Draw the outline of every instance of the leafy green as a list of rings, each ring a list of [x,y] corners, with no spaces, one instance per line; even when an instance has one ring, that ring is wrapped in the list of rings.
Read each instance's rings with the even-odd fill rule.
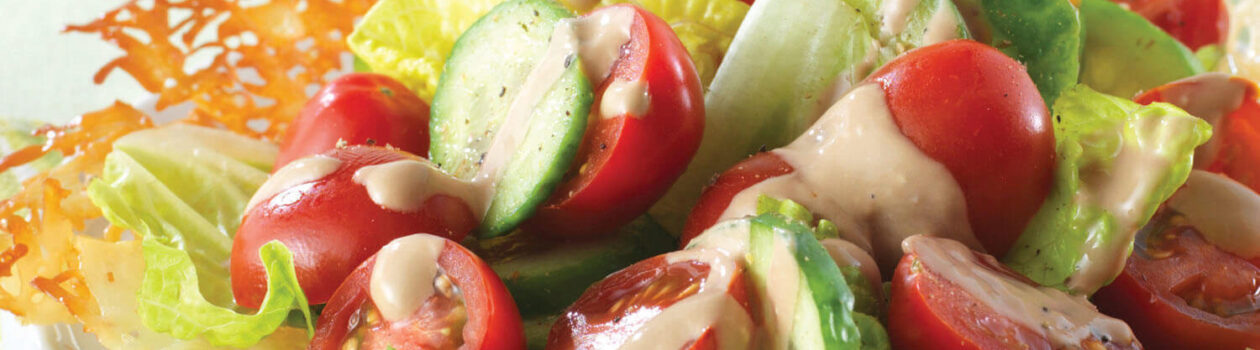
[[[33,133],[38,126],[35,122],[20,120],[0,118],[0,140],[4,140],[4,144],[0,144],[0,153],[7,154],[26,147],[44,142],[44,138]],[[10,169],[0,173],[0,199],[10,198],[21,189],[21,176],[16,172],[20,169]],[[60,152],[55,150],[26,165],[33,172],[39,172],[47,170],[59,164],[63,158]]]
[[[233,235],[241,219],[248,199],[265,180],[277,152],[274,145],[221,130],[177,124],[171,126],[132,133],[117,140],[111,153],[107,156],[102,175],[88,186],[88,196],[113,225],[131,230],[144,240],[142,249],[146,263],[142,285],[138,294],[141,319],[147,327],[185,340],[202,334],[212,345],[248,346],[274,331],[294,307],[302,311],[309,326],[309,310],[294,277],[291,257],[283,246],[263,247],[260,253],[266,266],[270,288],[262,309],[254,316],[236,314],[227,267]]]
[[[854,313],[854,320],[858,328],[862,335],[861,342],[861,349],[866,350],[886,350],[891,349],[890,341],[886,331],[878,319],[867,314],[861,313]]]
[[[170,247],[154,240],[146,240],[142,243],[146,267],[142,286],[139,295],[138,312],[149,328],[182,339],[204,336],[211,344],[244,347],[253,345],[283,324],[292,309],[298,309],[304,316],[308,332],[313,332],[313,323],[306,299],[298,283],[291,253],[284,245],[275,240],[262,246],[259,253],[267,275],[268,291],[259,310],[253,315],[240,314],[233,310],[212,304],[203,297],[198,288],[195,268],[188,254],[180,249]]]
[[[855,266],[843,266],[839,268],[845,282],[855,297],[854,311],[869,315],[877,315],[881,314],[880,305],[878,301],[877,293],[871,285],[868,279],[864,276],[859,268]]]
[[[1191,169],[1193,150],[1210,138],[1211,130],[1207,123],[1169,104],[1159,103],[1144,107],[1128,100],[1098,93],[1081,84],[1064,93],[1053,108],[1058,162],[1053,187],[1047,199],[1004,260],[1014,268],[1039,283],[1077,293],[1090,294],[1117,275],[1131,249],[1134,233],[1148,221],[1155,211],[1186,179]]]
[[[374,72],[385,74],[397,79],[413,90],[425,101],[432,101],[444,64],[455,42],[464,31],[492,8],[504,0],[381,0],[368,11],[347,40],[350,50]]]

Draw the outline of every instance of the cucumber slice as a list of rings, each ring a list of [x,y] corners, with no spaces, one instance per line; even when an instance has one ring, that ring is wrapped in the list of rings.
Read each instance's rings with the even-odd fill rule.
[[[1202,64],[1191,51],[1178,41],[1138,14],[1123,8],[1107,0],[1087,0],[1082,2],[1081,13],[1085,23],[1086,37],[1081,76],[1082,82],[1098,91],[1128,99],[1133,97],[1139,92],[1176,80],[1204,72]]]
[[[1082,34],[1083,26],[1077,7],[1078,2],[1065,0],[954,0],[956,5],[963,14],[976,40],[990,45],[1024,64],[1047,106],[1051,106],[1060,94],[1076,85],[1080,72],[1080,60],[1084,39]]]
[[[587,287],[612,273],[641,260],[672,250],[677,244],[651,217],[643,216],[618,230],[616,234],[594,241],[558,243],[553,239],[522,231],[487,240],[482,240],[470,245],[495,270],[515,299],[520,313],[527,317],[560,312],[579,298]]]
[[[515,0],[498,5],[469,28],[456,42],[439,83],[432,107],[431,132],[431,159],[443,169],[459,178],[468,180],[478,177],[487,154],[505,121],[510,106],[522,92],[527,76],[542,62],[554,29],[563,19],[573,17],[570,12],[552,1],[542,0]],[[505,234],[529,217],[551,193],[569,167],[583,136],[593,96],[591,85],[572,56],[565,60],[566,69],[537,103],[525,124],[521,140],[510,155],[501,155],[506,161],[497,172],[488,176],[494,187],[478,234],[484,238]]]
[[[778,284],[770,285],[770,279],[774,276],[785,273],[798,273],[798,290],[789,337],[789,347],[807,349],[856,349],[860,347],[862,337],[853,317],[854,297],[848,287],[840,270],[814,237],[812,229],[779,215],[769,214],[752,218],[750,233],[750,272],[759,293],[765,293],[760,300],[774,300],[767,297],[771,287],[778,288]],[[778,259],[777,254],[792,254],[789,260]],[[782,307],[781,303],[770,307]]]

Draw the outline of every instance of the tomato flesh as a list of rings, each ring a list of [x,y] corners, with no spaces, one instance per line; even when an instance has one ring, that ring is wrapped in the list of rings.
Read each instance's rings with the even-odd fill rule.
[[[1115,2],[1127,6],[1131,10],[1143,16],[1188,47],[1192,50],[1197,50],[1208,45],[1224,43],[1227,38],[1229,30],[1229,22],[1228,9],[1224,0],[1111,0]]]
[[[1255,83],[1239,77],[1229,77],[1229,83],[1234,86],[1241,86],[1244,90],[1241,102],[1238,106],[1228,105],[1209,106],[1215,111],[1195,111],[1188,103],[1200,108],[1204,108],[1202,100],[1210,95],[1227,93],[1223,91],[1211,91],[1212,84],[1205,84],[1192,79],[1178,81],[1163,85],[1140,95],[1134,99],[1137,103],[1147,104],[1158,102],[1166,102],[1175,104],[1194,113],[1221,113],[1221,118],[1214,126],[1212,143],[1217,144],[1213,154],[1201,154],[1207,156],[1205,161],[1196,160],[1196,167],[1206,163],[1206,170],[1222,174],[1245,185],[1255,191],[1260,192],[1260,88]],[[1221,101],[1230,104],[1236,101]],[[1203,151],[1205,146],[1201,146],[1199,152]]]
[[[1101,289],[1094,297],[1102,312],[1127,320],[1137,336],[1151,349],[1227,349],[1260,348],[1260,269],[1255,261],[1249,261],[1226,252],[1208,242],[1191,226],[1165,225],[1152,228],[1151,234],[1140,237],[1120,276],[1111,284]]]
[[[535,232],[566,237],[606,234],[638,217],[660,198],[683,172],[699,145],[704,126],[704,104],[697,73],[684,47],[666,22],[648,11],[629,5],[617,5],[599,9],[587,17],[618,7],[630,7],[636,12],[630,40],[608,79],[598,87],[592,111],[599,111],[601,98],[613,80],[646,82],[650,103],[646,113],[641,116],[625,115],[604,119],[595,112],[568,178],[558,188],[527,225]]]
[[[370,294],[370,278],[376,257],[367,259],[339,286],[319,319],[310,348],[316,350],[329,350],[342,349],[347,342],[357,342],[358,349],[482,349],[524,349],[523,326],[514,302],[502,283],[485,262],[458,244],[448,241],[442,250],[437,263],[441,270],[459,292],[453,296],[435,292],[410,318],[394,321],[385,320],[375,313]]]
[[[230,264],[231,279],[236,302],[244,307],[257,308],[266,292],[266,284],[264,268],[257,252],[262,245],[272,240],[280,240],[294,253],[296,276],[311,305],[325,303],[340,283],[360,263],[393,239],[418,232],[426,232],[456,240],[461,239],[479,224],[471,208],[462,199],[440,194],[429,197],[419,210],[404,213],[387,209],[373,202],[363,185],[353,182],[354,173],[361,167],[409,159],[420,159],[413,155],[380,147],[353,146],[329,151],[325,155],[343,161],[337,170],[318,180],[290,188],[276,195],[298,198],[292,201],[263,201],[246,213],[234,239]]]
[[[1010,282],[1034,285],[1032,281],[1007,268],[991,256],[973,252],[975,259],[975,266],[950,267],[932,266],[912,253],[905,254],[897,267],[892,282],[888,327],[889,334],[894,349],[1054,349],[1048,339],[1040,333],[1004,316],[936,270],[942,268],[975,268],[988,269],[1008,278]],[[1108,349],[1140,349],[1141,345],[1135,341],[1126,346],[1091,338],[1082,341],[1081,347],[1101,346]]]
[[[310,99],[290,125],[282,141],[274,168],[278,169],[291,161],[331,150],[341,143],[348,145],[387,145],[427,158],[429,146],[429,106],[414,93],[399,82],[385,75],[370,73],[351,73],[337,78],[322,88]]]
[[[673,304],[696,294],[709,275],[711,266],[703,262],[692,260],[668,262],[666,255],[660,255],[640,262],[613,274],[591,287],[571,306],[565,311],[554,325],[548,339],[547,349],[583,349],[595,347],[618,347],[647,322]],[[732,280],[726,291],[743,307],[741,311],[750,312],[742,267]],[[712,327],[687,344],[683,349],[707,349],[720,348]]]

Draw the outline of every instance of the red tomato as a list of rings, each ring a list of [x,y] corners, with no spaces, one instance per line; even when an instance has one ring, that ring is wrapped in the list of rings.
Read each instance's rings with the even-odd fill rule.
[[[945,350],[966,349],[970,350],[993,349],[1054,349],[1049,341],[1040,333],[1004,316],[938,272],[941,268],[972,268],[987,269],[1008,277],[1008,282],[1034,284],[1033,282],[1006,267],[991,256],[973,252],[975,266],[933,266],[912,252],[907,252],[898,265],[892,280],[890,308],[888,318],[888,331],[894,349],[934,349]],[[1109,342],[1105,344],[1107,349],[1140,349],[1141,345],[1135,341],[1126,347]],[[1092,338],[1082,341],[1081,348],[1097,349],[1086,345],[1105,345]]]
[[[487,349],[523,349],[525,345],[522,322],[514,302],[503,284],[487,264],[467,249],[452,241],[447,241],[440,254],[437,264],[459,290],[466,318],[460,326],[459,318],[439,317],[459,312],[452,301],[437,292],[409,318],[392,322],[376,315],[370,294],[370,276],[376,260],[375,255],[365,261],[338,287],[319,318],[314,336],[308,349],[317,350],[331,350],[344,349],[343,345],[348,341],[358,341],[356,349],[381,350],[392,347],[396,349]],[[441,330],[462,328],[460,343],[451,344],[452,337],[444,335]]]
[[[1230,77],[1230,88],[1244,88],[1241,104],[1236,107],[1231,104],[1235,101],[1220,101],[1227,105],[1202,106],[1204,100],[1213,101],[1214,95],[1226,94],[1224,91],[1214,91],[1212,85],[1193,79],[1178,81],[1163,85],[1136,97],[1134,101],[1144,104],[1156,102],[1167,102],[1175,104],[1193,113],[1219,113],[1224,116],[1214,126],[1212,143],[1216,145],[1214,154],[1198,154],[1208,156],[1205,161],[1196,160],[1196,167],[1206,163],[1206,170],[1223,174],[1247,186],[1255,191],[1260,192],[1260,90],[1255,83],[1239,77]],[[1199,111],[1192,107],[1206,108],[1211,110]],[[1198,152],[1206,150],[1201,147]]]
[[[1055,156],[1053,132],[1048,112],[1035,86],[1021,65],[995,49],[973,41],[956,40],[914,50],[891,62],[867,79],[883,86],[894,120],[906,137],[929,156],[948,168],[960,186],[965,197],[970,225],[986,250],[1000,256],[1007,251],[1039,208],[1051,187]],[[765,179],[791,172],[791,167],[776,156],[756,155],[721,176],[705,191],[691,215],[683,236],[683,244],[712,224],[738,192]]]
[[[252,308],[258,307],[266,291],[265,271],[258,255],[259,247],[272,240],[279,240],[293,252],[298,280],[311,304],[323,304],[347,275],[359,264],[393,239],[418,232],[431,233],[459,241],[480,223],[464,200],[441,194],[430,196],[417,211],[409,212],[392,211],[373,202],[364,186],[353,182],[354,173],[361,167],[395,161],[420,158],[404,152],[379,147],[353,146],[332,150],[323,154],[343,162],[336,170],[322,178],[286,189],[270,198],[293,198],[293,200],[265,200],[248,210],[234,239],[230,267],[234,296],[238,304]]]
[[[671,305],[697,294],[711,276],[712,266],[700,260],[684,260],[668,263],[669,253],[642,261],[615,273],[588,288],[582,296],[564,312],[553,326],[548,338],[547,349],[572,349],[617,348],[645,324]],[[736,264],[736,270],[725,291],[740,305],[739,312],[744,312],[752,320],[742,265]],[[709,327],[683,349],[697,350],[723,348],[715,333],[724,331]],[[720,315],[717,317],[732,317],[732,315]]]
[[[429,106],[414,93],[397,81],[384,75],[369,73],[352,73],[337,78],[324,87],[310,99],[289,127],[283,139],[275,165],[276,170],[293,160],[321,153],[334,148],[340,140],[349,145],[389,145],[417,155],[427,156],[429,147]]]
[[[704,125],[704,103],[698,76],[686,50],[667,23],[648,11],[629,5],[617,5],[597,10],[587,17],[618,7],[632,7],[637,15],[631,30],[631,38],[609,77],[597,90],[593,111],[600,111],[599,103],[612,80],[646,82],[650,104],[644,116],[623,115],[613,118],[594,117],[567,180],[561,184],[528,225],[535,231],[567,237],[607,233],[639,216],[658,200],[682,173],[698,148]]]
[[[741,191],[765,180],[790,173],[795,169],[775,153],[762,152],[745,159],[717,177],[713,183],[705,189],[700,199],[689,215],[681,237],[680,243],[683,248],[693,239],[715,224],[730,203]]]
[[[1223,43],[1227,38],[1229,30],[1228,10],[1224,0],[1111,0],[1117,3],[1128,6],[1131,10],[1143,16],[1181,42],[1192,50],[1196,50],[1207,45]]]
[[[997,256],[1003,256],[1023,231],[1027,223],[1040,208],[1051,187],[1055,162],[1055,143],[1050,115],[1036,87],[1021,64],[989,46],[970,40],[957,40],[913,50],[889,63],[867,79],[883,86],[893,118],[905,136],[929,156],[948,168],[960,186],[965,197],[970,225],[987,252]]]
[[[1228,253],[1205,241],[1192,226],[1173,226],[1140,238],[1121,275],[1111,284],[1099,290],[1093,298],[1102,311],[1127,321],[1135,332],[1151,349],[1231,349],[1260,348],[1260,302],[1254,298],[1260,291],[1260,269],[1257,264]]]

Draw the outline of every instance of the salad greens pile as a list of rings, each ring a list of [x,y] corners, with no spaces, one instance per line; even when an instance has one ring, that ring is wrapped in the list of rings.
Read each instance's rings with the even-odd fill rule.
[[[89,184],[88,193],[93,202],[113,225],[128,229],[143,239],[144,271],[142,284],[138,292],[138,313],[147,328],[183,339],[203,336],[210,344],[240,347],[250,346],[272,333],[287,320],[291,309],[303,313],[308,330],[313,325],[309,308],[296,279],[291,253],[277,241],[265,246],[259,253],[267,267],[268,291],[263,307],[252,315],[241,315],[233,302],[227,264],[234,232],[239,224],[248,199],[266,179],[277,150],[274,145],[223,130],[177,124],[133,133],[116,141],[112,152],[107,156],[103,176]]]

